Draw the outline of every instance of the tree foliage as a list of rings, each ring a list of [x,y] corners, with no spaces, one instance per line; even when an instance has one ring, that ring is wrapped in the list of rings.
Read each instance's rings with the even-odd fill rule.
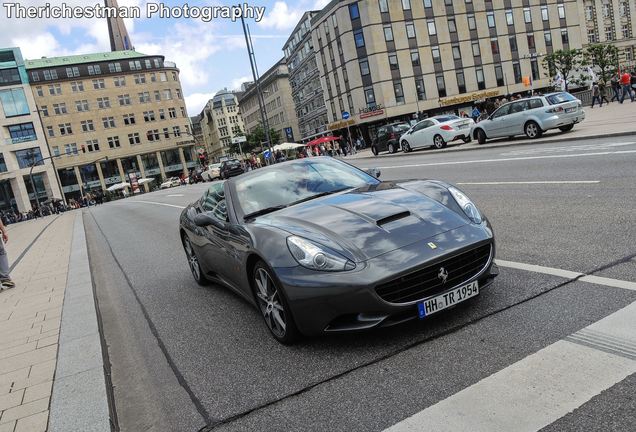
[[[593,68],[598,75],[598,79],[602,84],[606,85],[617,71],[619,60],[619,51],[616,46],[608,44],[592,44],[587,47],[584,52],[584,62]]]
[[[248,154],[254,149],[263,146],[262,142],[263,143],[267,141],[265,130],[260,123],[251,133],[246,135],[247,142],[241,144],[241,148],[244,154]],[[280,143],[281,137],[279,131],[270,128],[270,132],[271,144],[273,146]],[[230,149],[232,153],[238,154],[240,153],[238,144],[232,144]]]
[[[565,81],[565,90],[568,91],[568,85],[570,84],[581,85],[584,78],[580,74],[581,70],[584,65],[583,52],[579,49],[567,49],[563,50],[558,50],[545,56],[543,60],[543,65],[548,71],[550,77],[553,78],[559,73]]]

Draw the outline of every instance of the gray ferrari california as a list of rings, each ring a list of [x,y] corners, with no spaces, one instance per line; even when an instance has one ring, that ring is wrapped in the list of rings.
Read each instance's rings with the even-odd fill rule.
[[[185,208],[180,217],[180,234],[191,272],[196,282],[202,285],[212,281],[230,288],[256,306],[273,336],[282,343],[291,343],[302,335],[359,330],[392,325],[416,318],[422,319],[476,296],[499,274],[494,262],[495,246],[493,230],[486,218],[463,192],[450,184],[433,180],[383,182],[369,173],[330,157],[314,157],[285,162],[243,174],[225,181],[214,182],[199,200]]]

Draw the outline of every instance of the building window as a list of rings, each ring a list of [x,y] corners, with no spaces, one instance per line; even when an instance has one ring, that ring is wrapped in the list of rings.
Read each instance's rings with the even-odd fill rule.
[[[364,89],[365,97],[366,102],[368,107],[371,107],[376,105],[376,103],[374,91],[372,87],[369,87]]]
[[[72,92],[83,92],[84,90],[84,86],[82,81],[73,81],[72,83],[71,81],[71,86]]]
[[[411,60],[413,66],[419,66],[420,64],[419,51],[415,50],[414,50],[410,52]]]
[[[389,0],[379,0],[379,8],[381,13],[384,13],[388,12],[388,5],[387,1]]]
[[[435,46],[431,48],[431,51],[434,63],[440,63],[441,61],[441,59],[440,50],[438,46]]]
[[[476,25],[475,16],[472,14],[468,15],[467,16],[468,26],[469,30],[476,30]]]
[[[435,21],[433,20],[428,20],[427,23],[428,32],[429,36],[433,36],[436,35],[436,30]]]
[[[394,90],[396,102],[398,104],[403,104],[406,102],[405,101],[402,84],[398,82],[394,84]]]
[[[516,36],[510,36],[509,39],[509,43],[511,52],[517,52],[518,50],[516,38]]]
[[[113,73],[120,72],[122,71],[121,64],[119,63],[108,63],[109,73]]]
[[[34,128],[33,123],[25,123],[21,124],[8,126],[8,131],[11,138],[11,143],[13,144],[36,140],[37,136]]]
[[[47,134],[49,137],[54,137],[55,135],[54,129],[53,126],[46,126]]]
[[[614,30],[613,26],[606,26],[605,29],[605,34],[606,40],[610,41],[615,39],[614,34]]]
[[[360,17],[359,13],[358,4],[356,3],[354,3],[349,5],[349,9],[350,19],[352,20],[359,19]]]
[[[535,80],[541,79],[540,78],[540,73],[539,69],[538,62],[536,59],[532,59],[531,62],[532,79]]]
[[[58,124],[58,127],[61,135],[63,136],[72,134],[72,130],[71,125],[70,123],[65,123],[63,124]]]
[[[67,67],[66,70],[66,74],[68,78],[77,77],[79,76],[79,68],[77,67]]]
[[[513,26],[514,24],[513,10],[507,10],[505,13],[507,25],[509,26]]]
[[[477,68],[475,72],[476,72],[476,80],[478,85],[478,89],[480,90],[484,90],[486,88],[484,74],[483,69],[479,68]]]
[[[142,69],[140,61],[129,61],[129,69],[132,70],[140,70]]]
[[[488,27],[491,28],[495,28],[496,25],[495,22],[494,12],[488,12],[487,15],[487,19]]]
[[[125,114],[123,117],[125,126],[126,125],[132,125],[136,123],[135,116],[134,114]]]
[[[113,137],[108,137],[107,139],[109,147],[110,148],[112,149],[121,147],[118,135]]]
[[[59,79],[58,78],[57,71],[54,69],[50,70],[44,70],[43,72],[45,80]]]
[[[355,42],[356,48],[360,48],[365,46],[365,42],[363,32],[361,29],[356,31],[353,34]]]
[[[532,23],[532,19],[531,10],[530,8],[524,8],[523,12],[524,14],[524,21],[527,25],[528,24]]]
[[[105,97],[101,98],[97,98],[98,108],[102,109],[109,108],[111,107],[109,98],[108,97]]]
[[[454,18],[452,18],[448,20],[448,24],[449,32],[451,33],[455,33],[457,32],[456,23]]]
[[[65,152],[63,152],[67,155],[76,155],[78,154],[77,147],[76,143],[72,143],[68,144],[65,144],[64,146]]]
[[[48,107],[46,106],[41,106],[40,109],[41,114],[42,112],[42,116],[47,117],[49,116]],[[5,110],[5,116],[6,114],[6,108]],[[1,97],[1,92],[0,95]]]
[[[562,4],[558,4],[557,7],[559,19],[564,19],[566,18],[565,13],[565,6]]]
[[[527,42],[529,49],[533,50],[536,48],[534,34],[527,34]]]
[[[40,80],[39,77],[39,76],[38,72],[32,72],[31,75],[32,76],[32,80],[36,82]]]
[[[427,8],[432,8],[432,0],[424,0],[424,7]]]
[[[115,122],[114,117],[104,117],[103,119],[102,117],[103,127],[106,129],[111,128],[115,128],[116,126]]]
[[[353,100],[351,95],[349,94],[348,93],[347,98],[348,108],[351,113],[353,113],[354,109]]]
[[[86,143],[86,150],[89,152],[94,152],[99,151],[99,144],[97,139],[92,139],[94,140],[87,140]]]
[[[122,106],[131,105],[131,101],[130,96],[129,94],[125,94],[123,95],[119,95],[118,98],[119,105]]]
[[[359,63],[361,76],[365,76],[370,74],[370,71],[368,62],[365,58],[365,60],[360,60]]]
[[[95,130],[94,124],[92,120],[85,120],[80,122],[82,131],[85,132],[91,132]]]
[[[542,21],[549,21],[548,7],[546,6],[541,6],[541,11]]]
[[[415,80],[416,91],[418,100],[422,101],[426,99],[426,95],[424,83],[424,79],[419,78]]]
[[[397,55],[395,54],[389,54],[388,58],[389,62],[390,69],[393,70],[398,70],[399,68]]]
[[[402,4],[403,10],[409,10],[411,9],[411,5],[410,0],[402,0]]]
[[[94,75],[101,74],[100,66],[98,65],[89,65],[88,68],[89,75]]]
[[[135,74],[134,76],[134,80],[135,84],[145,84],[146,82],[146,78],[145,74]]]
[[[631,36],[631,32],[628,24],[623,24],[622,27],[622,32],[623,38],[630,38]]]
[[[181,135],[181,131],[179,126],[173,126],[173,133],[175,137],[180,137]]]
[[[61,86],[60,84],[56,84],[54,85],[50,85],[48,86],[49,94],[52,95],[61,95],[62,93]]]
[[[385,41],[391,41],[395,40],[393,38],[392,28],[391,25],[387,25],[383,27]],[[331,56],[332,60],[333,60],[333,53]],[[330,51],[331,53],[331,48]]]
[[[611,12],[612,6],[610,3],[604,3],[603,6],[603,16],[604,18],[608,18],[611,16]]]
[[[37,147],[27,149],[15,151],[14,153],[18,162],[19,168],[27,168],[36,165],[43,165],[41,150]]]
[[[460,94],[466,93],[466,85],[465,81],[464,72],[463,71],[459,71],[457,72],[456,73],[456,77],[458,86],[458,90]]]
[[[471,45],[472,45],[472,52],[474,57],[478,57],[481,55],[479,41],[473,41]]]
[[[436,77],[436,81],[438,92],[439,97],[446,97],[447,94],[446,91],[444,76],[442,75],[437,75]]]
[[[139,92],[138,95],[140,103],[149,103],[150,101],[150,97],[149,92]]]
[[[176,113],[176,109],[174,108],[169,108],[168,110],[170,119],[171,118],[175,118],[177,117]]]
[[[586,20],[589,21],[593,21],[594,19],[594,6],[590,5],[587,5],[586,8]]]
[[[105,83],[104,79],[94,79],[92,81],[94,89],[104,89],[105,87]]]
[[[156,119],[154,111],[145,111],[147,112],[143,112],[144,117],[144,121],[147,122],[155,121]]]
[[[172,93],[171,89],[164,89],[163,93],[165,101],[166,100],[172,100]],[[148,97],[148,102],[149,100],[149,95]],[[147,95],[147,92],[146,93]]]
[[[569,37],[567,29],[562,29],[561,32],[561,36],[562,44],[565,45],[569,43]]]
[[[56,115],[60,115],[67,114],[67,110],[66,105],[65,103],[60,103],[58,104],[53,104],[54,111]]]
[[[520,66],[519,62],[513,62],[512,65],[513,69],[513,73],[514,79],[517,84],[522,82],[522,75]]]
[[[76,108],[78,112],[84,112],[89,110],[89,105],[87,100],[82,100],[74,102],[76,103]]]
[[[552,46],[552,41],[551,32],[549,31],[545,31],[547,32],[544,32],[545,45],[548,46]]]
[[[596,31],[593,29],[588,29],[587,35],[588,37],[588,42],[591,43],[595,43],[597,42],[597,38]]]
[[[459,45],[455,45],[453,46],[452,47],[453,59],[456,60],[461,60],[461,53]]]
[[[130,133],[132,134],[128,134],[129,144],[132,145],[140,144],[141,142],[139,133]]]
[[[498,40],[496,38],[492,38],[491,41],[491,46],[492,54],[495,55],[499,55],[500,51],[499,50]]]
[[[36,92],[38,97],[43,97],[44,95],[43,91],[42,86],[37,86],[36,88]]]
[[[6,118],[24,115],[28,115],[30,112],[29,106],[23,88],[15,88],[14,89],[4,90],[0,90],[0,101]],[[46,107],[42,107],[44,112]]]
[[[496,65],[495,68],[495,75],[497,83],[497,87],[498,85],[500,87],[505,85],[502,66],[500,65]]]
[[[411,22],[407,22],[406,25],[406,29],[407,37],[410,39],[416,38],[415,28],[413,23]]]

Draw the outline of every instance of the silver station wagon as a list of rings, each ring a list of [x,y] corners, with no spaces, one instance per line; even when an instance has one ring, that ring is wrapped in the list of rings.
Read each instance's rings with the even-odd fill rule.
[[[566,92],[559,92],[513,101],[501,106],[487,118],[475,124],[472,128],[471,134],[480,144],[484,144],[487,139],[502,137],[512,137],[525,134],[529,139],[539,138],[545,131],[557,128],[564,132],[569,131],[578,123],[585,119],[585,114],[580,100]]]

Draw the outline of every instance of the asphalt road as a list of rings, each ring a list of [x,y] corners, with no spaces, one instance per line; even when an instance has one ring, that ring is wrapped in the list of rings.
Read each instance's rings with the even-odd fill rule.
[[[154,430],[158,431],[235,430],[380,431],[442,401],[636,301],[636,291],[540,272],[504,267],[495,283],[475,300],[428,320],[366,333],[309,339],[294,347],[282,347],[269,336],[258,312],[234,294],[216,286],[201,288],[191,278],[178,237],[178,218],[182,207],[200,196],[206,185],[193,185],[157,192],[93,208],[84,215],[91,263],[112,371],[116,409],[122,431]],[[351,159],[358,167],[380,167],[384,181],[411,178],[438,178],[454,183],[467,192],[488,216],[496,230],[499,260],[543,266],[636,283],[636,197],[636,144],[625,138],[530,145],[465,152],[435,153],[420,151],[407,155]],[[636,430],[635,379],[632,375],[546,424],[546,430]]]

